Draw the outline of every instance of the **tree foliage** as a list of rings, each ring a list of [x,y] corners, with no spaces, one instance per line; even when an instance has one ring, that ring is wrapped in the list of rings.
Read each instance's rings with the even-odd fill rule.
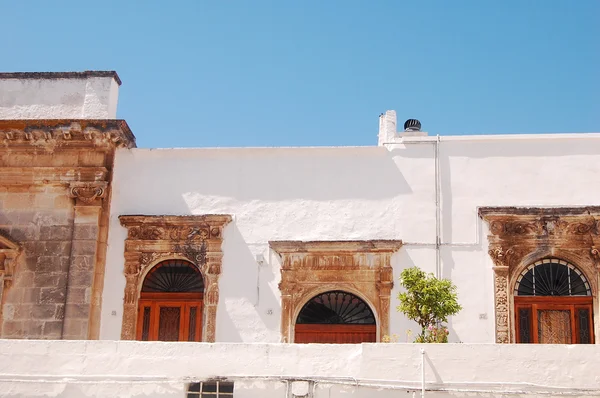
[[[421,334],[416,338],[415,342],[447,342],[447,329],[440,323],[448,321],[448,317],[457,314],[462,308],[458,302],[457,290],[450,280],[437,278],[431,273],[426,273],[417,267],[412,267],[402,271],[400,281],[401,285],[407,290],[398,296],[400,304],[396,309],[403,313],[410,319],[418,323],[421,328]]]

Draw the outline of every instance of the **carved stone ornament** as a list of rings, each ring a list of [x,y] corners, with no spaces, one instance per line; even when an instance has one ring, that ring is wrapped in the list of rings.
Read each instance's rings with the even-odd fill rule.
[[[488,223],[489,229],[489,254],[494,264],[495,319],[496,343],[508,343],[515,342],[513,290],[516,280],[526,267],[538,260],[548,257],[561,258],[574,264],[584,273],[589,282],[595,302],[597,294],[598,271],[600,267],[600,207],[544,208],[488,207],[479,209],[479,216]]]
[[[81,202],[85,204],[92,204],[96,199],[100,198],[104,198],[106,191],[108,183],[101,181],[94,182],[72,182],[69,187],[69,196],[76,199]]]
[[[138,305],[142,284],[147,273],[157,264],[164,260],[173,259],[185,259],[196,265],[202,274],[206,287],[203,312],[206,316],[202,334],[204,342],[215,342],[216,314],[219,296],[218,282],[222,267],[222,229],[232,220],[230,215],[166,216],[124,215],[119,217],[121,224],[128,229],[128,236],[125,242],[125,257],[124,272],[126,280],[121,338],[126,341],[135,339]]]
[[[6,237],[0,234],[0,321],[2,318],[2,309],[4,306],[4,290],[12,287],[13,275],[16,265],[16,260],[21,251],[20,246]]]
[[[83,148],[130,148],[135,147],[135,138],[126,122],[122,120],[95,120],[91,119],[81,120],[56,119],[52,120],[25,119],[21,120],[0,120],[0,144],[10,148],[43,148],[49,150],[62,147]]]
[[[390,262],[392,255],[402,247],[402,240],[372,240],[370,241],[315,241],[311,242],[293,241],[269,241],[270,248],[280,255],[282,261],[280,289],[282,297],[282,311],[281,330],[283,342],[293,342],[295,321],[303,305],[317,295],[332,290],[340,290],[355,294],[366,301],[376,315],[378,328],[377,334],[378,341],[383,336],[389,334],[389,315],[391,290],[393,286],[393,272]]]

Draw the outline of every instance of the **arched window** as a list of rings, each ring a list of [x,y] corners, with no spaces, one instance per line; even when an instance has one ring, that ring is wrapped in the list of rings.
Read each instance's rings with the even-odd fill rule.
[[[295,343],[353,343],[376,342],[376,323],[375,316],[369,305],[360,298],[353,294],[341,291],[330,291],[314,297],[303,306],[297,318],[295,329]]]
[[[550,258],[538,261],[527,267],[518,277],[515,286],[514,293],[517,342],[522,343],[574,344],[588,344],[593,343],[593,320],[591,288],[584,274],[573,265],[561,259]]]
[[[149,341],[201,341],[202,321],[202,310],[204,286],[202,275],[195,265],[183,260],[167,260],[156,265],[146,276],[143,282],[139,303],[137,335],[138,340]]]

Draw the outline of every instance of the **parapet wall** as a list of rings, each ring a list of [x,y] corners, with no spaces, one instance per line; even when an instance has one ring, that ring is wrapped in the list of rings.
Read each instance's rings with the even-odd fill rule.
[[[216,378],[227,379],[235,383],[234,397],[285,397],[302,396],[302,391],[316,398],[352,396],[371,397],[412,396],[413,392],[421,393],[422,362],[425,366],[425,388],[427,396],[438,396],[461,393],[473,396],[493,396],[523,394],[534,395],[600,395],[600,382],[596,376],[600,363],[600,347],[593,345],[584,346],[552,345],[434,344],[428,345],[400,344],[323,345],[173,343],[116,341],[50,341],[0,340],[0,396],[25,396],[29,397],[58,396],[62,397],[105,396],[184,397],[187,383]]]

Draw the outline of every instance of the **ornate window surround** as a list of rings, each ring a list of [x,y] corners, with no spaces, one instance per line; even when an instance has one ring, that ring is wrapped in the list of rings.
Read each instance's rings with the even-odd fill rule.
[[[391,256],[402,247],[402,240],[371,240],[367,241],[269,241],[272,250],[279,254],[282,261],[280,289],[282,296],[282,312],[281,325],[282,343],[293,343],[295,322],[302,307],[312,298],[327,291],[340,290],[355,294],[366,302],[374,313],[377,321],[377,341],[389,333],[389,315],[391,290],[393,286],[393,270],[390,263]]]
[[[590,284],[594,305],[593,311],[595,315],[594,330],[597,337],[599,330],[598,284],[600,264],[600,206],[585,207],[528,208],[506,207],[483,207],[479,209],[479,216],[489,224],[489,253],[494,263],[495,321],[496,343],[515,343],[514,310],[513,290],[517,279],[526,267],[540,259],[552,257],[564,260],[576,266],[586,277]]]
[[[197,266],[201,271],[205,284],[204,301],[203,342],[215,342],[216,314],[219,295],[218,281],[221,273],[222,263],[222,239],[223,229],[232,219],[230,215],[155,216],[145,215],[123,215],[118,218],[122,225],[128,229],[128,235],[125,244],[125,261],[124,272],[126,279],[122,331],[120,336],[124,340],[135,340],[138,305],[142,284],[147,273],[156,265],[162,261],[172,259],[180,259],[189,261]]]

